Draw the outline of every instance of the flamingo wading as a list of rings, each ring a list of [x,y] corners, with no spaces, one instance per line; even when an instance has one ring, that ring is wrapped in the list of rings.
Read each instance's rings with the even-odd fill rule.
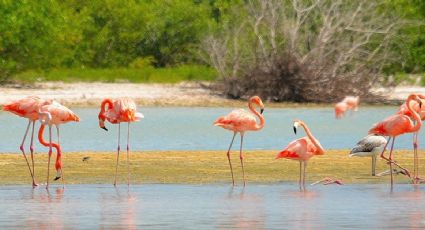
[[[391,188],[393,185],[393,170],[392,168],[394,164],[401,168],[410,178],[410,174],[408,170],[402,167],[393,161],[393,157],[392,155],[394,146],[395,138],[400,135],[407,133],[412,133],[416,132],[420,130],[422,124],[421,119],[417,111],[415,111],[412,107],[411,101],[414,100],[418,102],[420,106],[422,102],[416,94],[412,94],[408,96],[406,102],[407,108],[412,115],[413,121],[409,116],[402,114],[396,114],[389,117],[380,122],[376,123],[369,131],[369,134],[376,134],[384,136],[389,136],[387,146],[391,138],[392,140],[391,148],[388,158],[384,156],[386,145],[381,153],[380,157],[386,160],[390,164],[391,184]]]
[[[99,127],[107,131],[109,130],[105,126],[105,122],[106,120],[113,124],[118,124],[118,140],[116,166],[114,184],[116,187],[117,179],[118,165],[120,150],[120,130],[121,122],[128,122],[127,143],[126,149],[127,151],[127,169],[128,173],[127,182],[128,186],[130,183],[129,156],[130,147],[129,143],[130,133],[130,123],[137,121],[144,117],[142,113],[137,112],[136,104],[132,99],[128,98],[121,98],[114,100],[108,98],[103,100],[101,104],[101,110],[98,116],[99,122]]]
[[[22,152],[25,159],[31,175],[32,179],[32,186],[36,188],[37,184],[35,178],[34,156],[33,155],[34,151],[33,142],[35,121],[39,120],[39,114],[38,112],[41,106],[51,103],[51,101],[43,100],[38,97],[34,96],[30,96],[25,98],[8,103],[3,106],[3,110],[11,112],[17,115],[28,119],[28,124],[23,138],[20,147],[21,152]],[[32,169],[29,163],[27,157],[25,153],[24,143],[28,134],[31,123],[32,123],[32,127],[30,145],[30,150],[32,165]]]
[[[299,161],[300,167],[299,184],[300,190],[305,190],[305,179],[307,163],[310,158],[316,155],[324,155],[324,150],[320,143],[312,134],[310,130],[306,124],[300,120],[295,120],[293,124],[294,133],[296,134],[298,126],[302,126],[307,136],[295,140],[289,143],[276,157],[276,159],[285,158]],[[332,183],[339,183],[333,179],[332,181],[327,181],[327,184]]]
[[[227,156],[230,168],[232,179],[232,185],[235,186],[233,171],[230,156],[230,151],[235,137],[238,132],[241,136],[240,151],[240,160],[243,174],[243,178],[244,186],[246,185],[243,158],[244,158],[242,149],[243,143],[243,139],[245,132],[250,131],[257,131],[263,128],[265,123],[265,120],[262,114],[264,110],[264,106],[259,96],[254,96],[249,99],[248,107],[251,112],[249,112],[243,109],[236,109],[231,112],[225,116],[219,117],[214,123],[215,126],[219,126],[225,129],[230,130],[234,132],[233,137],[230,144],[227,152]],[[255,110],[254,105],[260,106],[260,113]],[[257,123],[256,117],[258,117],[260,123]]]
[[[54,100],[51,104],[45,105],[41,107],[39,113],[42,124],[39,130],[38,137],[40,143],[44,146],[49,147],[48,156],[47,181],[46,189],[49,185],[50,160],[52,153],[52,147],[56,148],[57,152],[56,163],[55,161],[56,176],[54,180],[62,179],[63,187],[64,185],[64,180],[62,167],[63,165],[61,159],[62,154],[60,144],[60,138],[59,125],[67,123],[71,121],[79,122],[80,118],[73,112],[68,108],[55,101]],[[49,142],[46,142],[43,138],[43,134],[45,125],[49,125]],[[56,126],[57,136],[57,143],[53,143],[52,138],[52,127],[54,125]]]

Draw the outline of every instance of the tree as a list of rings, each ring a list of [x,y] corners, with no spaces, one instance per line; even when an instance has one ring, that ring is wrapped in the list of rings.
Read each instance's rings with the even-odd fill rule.
[[[387,60],[394,57],[389,48],[398,30],[398,16],[382,7],[384,2],[362,0],[358,1],[332,0],[247,0],[239,10],[232,11],[234,20],[224,23],[220,32],[214,32],[202,42],[212,66],[216,68],[222,80],[218,87],[227,96],[237,98],[257,94],[270,100],[280,101],[289,100],[293,101],[324,102],[335,101],[348,94],[363,95],[369,94],[371,87],[380,80],[382,69]]]

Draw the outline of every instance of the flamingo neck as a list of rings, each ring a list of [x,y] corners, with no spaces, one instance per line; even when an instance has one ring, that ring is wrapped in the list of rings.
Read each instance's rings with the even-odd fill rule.
[[[307,126],[304,122],[301,122],[300,124],[303,128],[308,137],[311,141],[313,144],[317,149],[320,154],[323,154],[324,153],[324,149],[323,148],[317,139],[313,136],[311,132]]]
[[[113,107],[113,103],[111,99],[107,98],[108,99],[104,99],[101,104],[101,110],[99,114],[99,118],[105,120],[105,116],[104,114],[106,110],[105,107],[108,106],[107,110],[112,109]]]
[[[263,128],[265,124],[265,120],[263,116],[257,111],[256,110],[253,106],[251,102],[249,102],[248,106],[251,112],[255,114],[259,119],[259,125],[258,122],[254,128],[254,130],[259,130]]]
[[[62,165],[61,160],[61,155],[62,157],[61,150],[60,145],[59,145],[56,143],[52,143],[51,146],[56,149],[56,151],[57,153],[55,166],[56,170],[61,169]],[[43,123],[40,127],[38,134],[38,139],[41,144],[46,147],[49,147],[50,145],[50,143],[45,141],[44,138],[44,130],[46,125],[44,124]]]
[[[417,121],[412,123],[414,123],[414,125],[411,129],[410,132],[417,132],[421,128],[422,122],[420,117],[418,113],[418,112],[413,109],[411,103],[410,103],[413,98],[409,98],[406,103],[408,109],[411,113],[414,121]]]

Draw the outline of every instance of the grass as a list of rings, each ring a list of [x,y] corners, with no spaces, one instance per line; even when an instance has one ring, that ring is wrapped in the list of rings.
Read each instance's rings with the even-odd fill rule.
[[[210,81],[215,80],[216,76],[215,70],[209,67],[198,65],[182,65],[182,66],[162,68],[154,68],[149,66],[144,68],[117,68],[99,69],[85,68],[63,69],[52,69],[48,71],[38,71],[32,70],[20,73],[14,76],[13,79],[14,80],[26,83],[34,83],[38,81],[52,81],[75,82],[120,82],[143,83],[176,83],[184,81]]]
[[[192,184],[221,183],[231,183],[231,178],[225,151],[152,151],[150,152],[133,152],[130,156],[131,183],[169,183]],[[330,176],[342,179],[346,183],[389,183],[389,177],[370,177],[370,158],[348,157],[348,150],[328,150],[325,155],[312,158],[309,163],[307,170],[307,181],[312,182]],[[111,152],[101,152],[97,153],[89,152],[79,152],[77,153],[67,153],[63,154],[64,172],[66,184],[84,184],[88,183],[105,184],[113,184],[116,154]],[[247,151],[245,155],[246,178],[248,183],[298,182],[299,162],[285,159],[273,160],[277,151]],[[30,184],[31,180],[26,164],[21,154],[0,154],[0,185],[21,184]],[[47,154],[36,154],[36,175],[38,182],[45,183],[46,175]],[[412,151],[402,151],[395,152],[397,162],[411,169],[413,164]],[[232,157],[236,183],[241,185],[242,175],[237,152],[233,152]],[[122,184],[126,183],[126,167],[125,154],[121,154],[118,182]],[[409,183],[408,178],[399,174],[396,178],[396,183]],[[377,166],[377,172],[384,171],[388,167],[380,159]],[[91,157],[86,163],[81,160],[86,156]],[[425,172],[422,159],[421,174],[422,176]],[[55,171],[51,172],[51,180],[55,175]],[[422,158],[425,152],[419,152]],[[57,181],[52,183],[61,183]]]

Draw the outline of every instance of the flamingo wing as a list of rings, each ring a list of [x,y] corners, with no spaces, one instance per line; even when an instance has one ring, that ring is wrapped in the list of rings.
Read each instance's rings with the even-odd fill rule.
[[[376,148],[380,148],[386,145],[387,141],[387,139],[385,137],[377,135],[368,135],[360,140],[356,145],[350,152],[350,156],[353,156],[357,154],[355,153],[366,153],[371,152]]]
[[[253,128],[256,124],[257,122],[255,116],[251,113],[243,109],[236,109],[231,112],[225,116],[223,116],[217,119],[214,123],[215,126],[220,126],[226,129],[232,130],[240,132],[249,130]]]
[[[283,150],[279,152],[275,159],[284,158],[298,160],[303,158],[303,157],[307,152],[308,146],[308,142],[305,137],[303,138],[297,139],[289,143]]]

